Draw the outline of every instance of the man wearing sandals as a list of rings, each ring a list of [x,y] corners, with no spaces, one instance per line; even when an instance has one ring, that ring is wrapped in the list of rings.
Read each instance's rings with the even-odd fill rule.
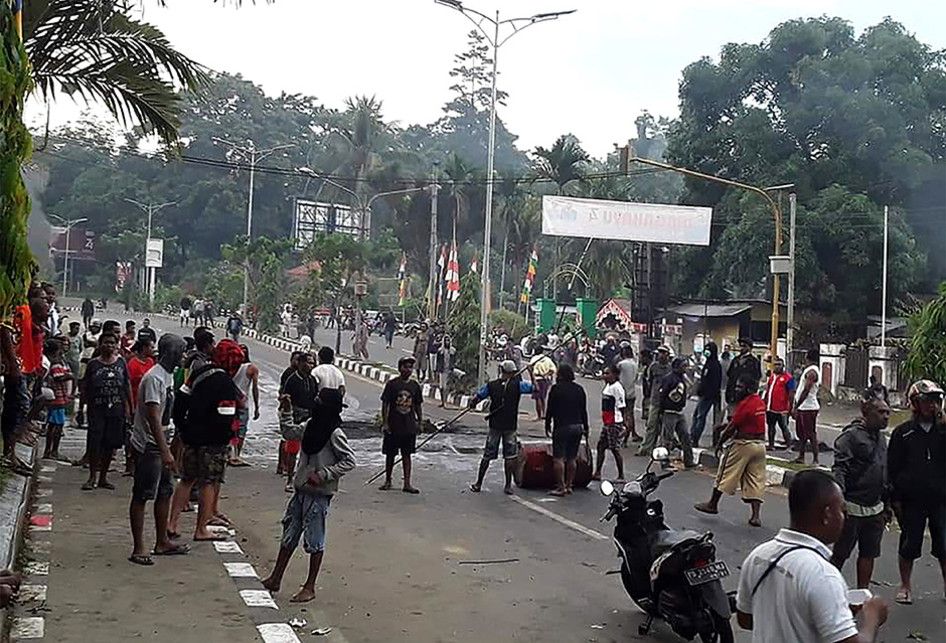
[[[148,501],[155,501],[154,511],[156,538],[153,555],[168,555],[187,554],[187,545],[175,545],[169,539],[167,526],[173,490],[172,471],[175,467],[175,459],[171,452],[166,434],[170,421],[170,411],[173,401],[173,372],[183,356],[185,344],[180,336],[165,333],[158,342],[159,359],[157,364],[144,375],[138,390],[138,397],[130,443],[137,456],[129,515],[134,546],[129,562],[142,565],[153,565],[152,560],[145,547],[143,530],[145,509]]]
[[[420,491],[411,485],[412,463],[412,455],[416,449],[416,438],[422,419],[422,406],[423,398],[421,388],[417,381],[410,379],[416,363],[415,357],[405,356],[398,361],[399,377],[390,379],[386,384],[381,395],[382,407],[382,429],[383,433],[382,452],[385,456],[385,481],[379,489],[385,491],[392,489],[392,477],[395,460],[399,452],[402,458],[403,478],[402,490],[406,493],[416,494]]]
[[[927,523],[929,527],[932,555],[938,559],[944,580],[944,595],[946,595],[946,423],[943,411],[944,392],[941,386],[931,380],[921,380],[910,386],[908,394],[914,417],[894,429],[887,450],[887,478],[889,482],[891,505],[901,529],[899,545],[899,567],[901,582],[896,598],[897,603],[912,604],[912,589],[911,578],[914,561],[920,557]]]

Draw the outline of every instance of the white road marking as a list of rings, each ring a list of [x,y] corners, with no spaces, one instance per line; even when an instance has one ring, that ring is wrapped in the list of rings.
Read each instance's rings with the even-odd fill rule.
[[[36,514],[53,514],[52,503],[40,503],[35,506],[33,513]]]
[[[49,488],[40,488],[35,491],[36,497],[41,498],[45,498],[50,496],[53,494],[53,490]]]
[[[300,640],[291,626],[286,623],[270,623],[258,625],[257,629],[264,643],[300,643]]]
[[[18,595],[18,601],[23,602],[33,601],[40,602],[45,602],[47,598],[47,585],[21,585]]]
[[[610,540],[607,536],[595,530],[586,527],[576,522],[562,516],[542,506],[514,494],[509,497],[519,504],[551,519],[584,535],[596,540]]]
[[[28,576],[44,576],[48,575],[49,567],[49,562],[39,562],[36,561],[32,562],[28,562],[25,567],[25,571]]]
[[[279,610],[269,591],[265,590],[247,589],[245,590],[240,590],[239,593],[245,604],[249,607],[265,607]]]
[[[51,483],[54,481],[48,476],[38,475],[38,479],[40,482]]]
[[[233,578],[259,578],[251,563],[237,562],[225,562],[224,565],[229,576]]]
[[[44,636],[44,617],[18,617],[13,620],[10,636],[12,641],[32,639],[42,639]]]
[[[244,553],[237,542],[231,541],[214,541],[213,545],[217,553],[225,553],[242,554]]]
[[[58,468],[53,464],[49,464],[51,465],[42,465],[40,471],[43,473],[51,473],[55,472]]]

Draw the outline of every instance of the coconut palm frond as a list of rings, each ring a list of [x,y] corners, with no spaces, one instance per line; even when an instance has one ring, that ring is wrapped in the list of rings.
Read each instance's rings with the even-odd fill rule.
[[[174,49],[161,31],[149,24],[136,21],[124,13],[123,5],[95,0],[49,0],[35,3],[43,7],[25,27],[25,46],[31,61],[36,88],[46,101],[62,94],[104,104],[124,126],[137,125],[169,142],[176,138],[179,124],[180,104],[178,90],[198,90],[208,82],[208,74],[202,66]]]
[[[560,193],[564,190],[565,185],[575,180],[581,180],[583,176],[583,166],[589,161],[589,157],[574,137],[570,135],[563,135],[556,140],[552,147],[548,149],[540,146],[535,149],[535,170],[538,177],[550,180],[557,185]]]

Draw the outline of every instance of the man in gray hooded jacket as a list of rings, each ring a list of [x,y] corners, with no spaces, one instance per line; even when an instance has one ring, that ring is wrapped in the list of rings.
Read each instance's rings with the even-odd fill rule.
[[[326,388],[321,390],[309,418],[303,423],[294,423],[290,398],[287,394],[280,397],[280,424],[283,435],[302,442],[298,465],[293,480],[294,492],[282,521],[283,533],[277,558],[273,571],[261,584],[269,591],[278,592],[288,563],[301,538],[306,552],[310,554],[308,575],[301,589],[291,598],[289,602],[307,602],[315,598],[315,585],[324,554],[326,523],[331,499],[338,489],[338,480],[355,468],[355,456],[341,427],[342,394],[339,390]]]

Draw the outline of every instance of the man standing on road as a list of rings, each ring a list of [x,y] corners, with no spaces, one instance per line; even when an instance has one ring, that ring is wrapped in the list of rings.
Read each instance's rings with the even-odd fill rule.
[[[252,395],[253,409],[253,420],[257,421],[260,417],[259,400],[259,368],[250,360],[249,349],[244,343],[240,345],[244,355],[244,361],[240,365],[232,378],[243,399],[243,403],[237,412],[239,427],[235,439],[231,441],[231,447],[228,459],[228,466],[246,467],[251,465],[242,459],[242,451],[248,430],[250,418],[250,400]]]
[[[337,389],[325,388],[319,392],[319,402],[312,416],[305,424],[302,436],[302,453],[299,467],[294,480],[294,492],[282,521],[283,532],[276,562],[270,575],[261,582],[264,588],[272,592],[278,592],[287,566],[301,538],[305,552],[310,556],[307,577],[299,591],[290,598],[290,602],[299,603],[315,599],[315,586],[324,556],[327,520],[331,500],[338,489],[338,480],[356,467],[354,454],[341,427],[342,394]],[[294,424],[290,401],[284,397],[280,403],[280,424]],[[300,427],[295,426],[286,430],[297,432]]]
[[[415,359],[407,355],[398,361],[399,376],[391,379],[386,383],[381,396],[382,406],[382,425],[383,435],[382,452],[386,456],[385,469],[385,481],[379,489],[385,491],[392,489],[392,475],[396,457],[399,452],[402,458],[403,478],[402,490],[406,493],[416,494],[420,491],[411,485],[412,463],[412,455],[416,449],[416,439],[422,420],[422,404],[423,400],[421,388],[417,381],[411,380]]]
[[[673,450],[675,440],[679,442],[682,453],[685,468],[689,469],[696,466],[690,441],[690,436],[687,429],[685,416],[683,412],[686,405],[688,385],[685,374],[686,364],[686,358],[678,356],[671,362],[671,373],[661,380],[659,395],[660,402],[662,443],[669,451]]]
[[[517,466],[518,452],[517,431],[520,396],[533,392],[533,385],[522,380],[518,373],[514,362],[505,359],[500,365],[501,376],[489,382],[481,387],[470,401],[471,407],[486,399],[490,401],[487,418],[489,430],[476,481],[469,486],[472,492],[480,492],[490,462],[498,457],[501,442],[504,461],[505,484],[504,491],[507,495],[513,494],[513,475]]]
[[[641,410],[642,420],[645,425],[645,434],[646,432],[646,427],[649,417],[650,403],[650,399],[652,391],[652,382],[650,379],[649,368],[653,361],[653,354],[650,349],[644,348],[639,352],[639,366],[638,370],[641,383],[642,393]]]
[[[691,432],[691,447],[699,447],[700,440],[705,427],[706,419],[711,409],[713,410],[713,426],[717,424],[720,408],[720,398],[722,382],[722,369],[718,356],[718,346],[712,341],[706,343],[704,351],[705,360],[702,367],[700,379],[697,390],[698,402],[693,414]]]
[[[798,473],[792,481],[789,490],[790,527],[781,529],[775,538],[756,547],[742,564],[736,601],[737,619],[740,627],[752,631],[753,643],[811,642],[836,643],[872,643],[887,617],[887,606],[879,596],[868,599],[861,609],[861,626],[858,630],[848,599],[848,588],[839,570],[829,562],[831,552],[828,546],[840,537],[845,520],[843,495],[837,484],[829,474],[818,470],[807,470]]]
[[[427,322],[421,322],[415,336],[413,351],[414,365],[418,381],[423,381],[426,376],[427,366],[426,364],[428,337],[429,332]]]
[[[545,415],[546,399],[550,388],[555,378],[557,368],[553,360],[544,353],[544,346],[539,345],[534,348],[534,354],[530,361],[529,371],[532,381],[532,394],[535,404],[537,421],[542,421]]]
[[[173,486],[172,471],[175,467],[175,460],[168,443],[166,434],[170,421],[173,398],[173,372],[180,363],[185,344],[181,337],[173,334],[163,334],[159,343],[159,361],[143,378],[139,387],[133,429],[130,442],[137,455],[129,514],[134,547],[129,562],[147,566],[154,564],[144,544],[144,514],[147,501],[154,501],[155,538],[154,555],[175,555],[188,553],[188,546],[172,544],[168,536],[168,522]]]
[[[894,429],[888,447],[888,463],[887,478],[889,482],[891,504],[901,529],[899,545],[899,568],[901,583],[896,596],[896,602],[904,604],[912,604],[912,587],[911,578],[914,561],[920,557],[927,522],[931,540],[931,553],[938,560],[946,587],[946,423],[943,412],[943,388],[931,380],[920,380],[909,387],[908,395],[912,408],[912,418]]]
[[[283,388],[284,393],[290,396],[292,409],[296,422],[300,423],[309,417],[316,402],[318,389],[318,385],[311,373],[316,365],[312,353],[303,353],[296,362],[296,369],[288,377]],[[301,447],[301,440],[283,435],[283,472],[287,477],[285,490],[291,493],[297,456]]]
[[[657,350],[657,359],[649,365],[646,372],[650,389],[648,414],[644,439],[635,455],[649,457],[656,446],[660,435],[662,416],[660,410],[660,386],[664,377],[670,374],[671,370],[670,359],[670,348],[662,344]]]
[[[621,346],[621,358],[618,362],[619,380],[624,390],[626,406],[624,417],[625,430],[622,442],[623,446],[627,447],[629,438],[636,442],[641,442],[642,438],[636,431],[635,421],[636,389],[638,374],[638,366],[634,356],[632,347],[628,344]]]
[[[95,306],[92,300],[88,297],[86,297],[81,304],[81,313],[83,326],[88,329],[95,314]]]
[[[233,312],[226,322],[225,331],[228,337],[234,341],[239,342],[239,338],[242,332],[243,323],[241,318],[238,313]]]
[[[138,332],[137,339],[142,339],[140,338],[146,337],[150,338],[153,343],[157,345],[157,335],[155,330],[151,327],[149,318],[144,318],[142,321],[142,326]]]
[[[813,464],[818,465],[819,447],[817,436],[817,418],[820,407],[818,396],[819,372],[818,362],[819,354],[818,350],[813,349],[806,352],[806,365],[801,377],[801,383],[797,388],[795,403],[793,413],[796,423],[796,431],[798,439],[798,456],[793,462],[803,465],[806,445],[810,441],[813,455]]]
[[[623,415],[626,409],[623,386],[619,382],[619,370],[615,365],[610,365],[605,368],[604,375],[605,386],[602,391],[601,413],[602,421],[602,429],[597,444],[597,461],[592,480],[600,480],[606,454],[609,450],[614,457],[618,474],[617,481],[624,481],[623,457],[620,451],[622,437],[624,432],[623,423]]]
[[[605,368],[612,366],[617,362],[621,349],[617,342],[616,338],[613,334],[609,334],[606,339],[604,345],[600,348],[599,352],[604,361]]]
[[[344,398],[346,392],[344,375],[340,369],[334,365],[334,350],[327,346],[323,346],[318,352],[318,357],[319,365],[313,369],[312,374],[317,384],[320,391],[326,389],[338,390]]]
[[[738,340],[739,354],[732,359],[727,370],[726,401],[730,412],[738,401],[735,389],[741,375],[751,376],[755,380],[757,388],[762,376],[761,364],[758,358],[752,354],[752,340],[744,337]]]
[[[583,388],[575,382],[575,375],[572,366],[568,364],[562,364],[557,373],[557,380],[550,390],[548,398],[548,406],[545,421],[545,431],[547,436],[552,438],[553,464],[557,485],[550,495],[563,496],[572,493],[577,458],[583,436],[587,439],[589,427],[586,396]]]
[[[385,314],[383,320],[383,329],[386,345],[386,349],[391,349],[393,344],[393,339],[397,326],[397,319],[393,311],[388,310]]]
[[[773,365],[773,370],[769,375],[765,388],[766,418],[768,433],[768,450],[772,452],[775,448],[775,439],[776,427],[780,428],[786,448],[791,448],[792,441],[788,426],[788,419],[792,410],[792,402],[796,386],[794,379],[791,374],[785,371],[784,361],[780,358],[775,358]]]
[[[880,556],[882,537],[891,516],[885,502],[887,493],[886,482],[887,446],[882,432],[887,426],[891,410],[883,399],[877,399],[869,389],[862,393],[861,415],[848,425],[834,442],[835,454],[832,472],[844,496],[847,517],[842,534],[834,546],[831,561],[840,571],[856,544],[859,550],[856,565],[857,588],[869,589],[875,559]]]
[[[187,294],[184,294],[180,300],[179,323],[181,328],[187,326],[189,322],[191,312],[192,302],[190,298]]]
[[[450,394],[450,380],[454,367],[456,348],[453,346],[450,334],[444,334],[438,353],[436,361],[436,369],[439,379],[439,386],[441,401],[440,408],[445,408],[447,399]]]
[[[136,329],[136,323],[132,319],[125,322],[125,332],[121,335],[120,342],[120,352],[123,358],[127,360],[132,356],[132,347],[137,342],[138,336]]]
[[[750,505],[751,513],[749,524],[756,527],[761,527],[760,511],[763,500],[766,479],[765,474],[766,459],[764,442],[765,436],[765,404],[756,392],[757,384],[752,375],[743,375],[741,380],[737,382],[734,394],[738,401],[728,424],[720,435],[720,444],[725,446],[718,468],[711,499],[707,502],[694,505],[695,509],[704,513],[717,514],[719,501],[723,493],[732,495],[738,487],[741,491],[743,500]]]

